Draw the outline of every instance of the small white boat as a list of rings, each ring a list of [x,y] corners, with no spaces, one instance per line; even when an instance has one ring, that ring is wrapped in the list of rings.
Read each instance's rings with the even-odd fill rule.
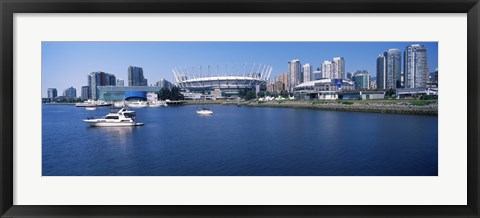
[[[167,106],[166,102],[164,101],[150,101],[152,102],[148,102],[148,107],[156,107]]]
[[[128,107],[137,108],[141,108],[148,107],[148,102],[144,101],[135,101],[133,102],[125,102],[125,105]]]
[[[125,105],[126,104],[122,101],[118,101],[120,102],[114,102],[114,106],[117,107],[124,107]]]
[[[99,107],[110,106],[113,104],[104,101],[102,100],[94,101],[96,100],[88,100],[81,103],[76,103],[75,106],[78,107]]]
[[[209,109],[205,108],[200,109],[202,110],[197,110],[196,113],[200,115],[213,115],[213,111]]]
[[[140,126],[144,125],[144,123],[136,122],[135,119],[135,112],[133,111],[128,111],[127,109],[123,108],[119,110],[113,108],[113,110],[112,108],[109,114],[108,114],[103,118],[96,119],[92,117],[90,117],[84,120],[83,121],[87,123],[91,126],[100,127],[115,127],[136,126]]]
[[[86,107],[86,111],[87,110],[91,111],[96,110],[96,107],[88,106],[90,107]]]

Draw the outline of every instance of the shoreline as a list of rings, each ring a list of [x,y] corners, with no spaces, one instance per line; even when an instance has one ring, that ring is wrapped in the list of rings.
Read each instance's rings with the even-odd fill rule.
[[[262,102],[258,101],[229,101],[207,100],[202,101],[185,101],[183,105],[192,105],[215,104],[223,105],[238,104],[243,106],[260,107],[291,108],[301,109],[320,110],[334,111],[353,112],[383,113],[392,114],[419,115],[438,116],[438,102],[435,100],[361,100],[286,100]]]
[[[404,99],[398,100],[394,100],[275,100],[266,102],[258,101],[218,100],[194,100],[182,101],[183,103],[178,105],[238,105],[253,107],[291,108],[298,109],[321,110],[331,111],[354,112],[380,113],[389,114],[421,115],[438,116],[438,100],[424,100]],[[47,105],[75,105],[75,103],[44,103]]]

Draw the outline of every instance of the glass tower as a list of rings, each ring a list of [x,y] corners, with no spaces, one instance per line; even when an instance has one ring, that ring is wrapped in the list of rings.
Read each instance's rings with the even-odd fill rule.
[[[401,54],[400,50],[396,49],[388,49],[384,54],[386,57],[386,89],[392,89],[401,88]]]
[[[147,79],[145,79],[143,73],[143,69],[140,67],[130,66],[128,69],[128,86],[147,86]]]

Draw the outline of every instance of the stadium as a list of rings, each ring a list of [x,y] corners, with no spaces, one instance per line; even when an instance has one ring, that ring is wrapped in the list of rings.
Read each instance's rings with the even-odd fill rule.
[[[214,73],[209,66],[206,71],[201,68],[181,69],[172,69],[177,86],[181,89],[186,99],[196,100],[223,99],[233,99],[241,97],[248,91],[251,90],[256,92],[265,91],[267,82],[269,79],[273,69],[269,66],[265,65],[254,65],[251,67],[244,66],[230,69],[227,68],[222,72],[218,66]]]

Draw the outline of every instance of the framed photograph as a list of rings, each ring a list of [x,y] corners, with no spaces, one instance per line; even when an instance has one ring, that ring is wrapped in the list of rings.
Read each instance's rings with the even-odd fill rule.
[[[192,217],[203,216],[238,217],[243,216],[394,217],[478,217],[478,142],[479,0],[359,1],[161,1],[68,1],[64,0],[10,1],[1,1],[1,103],[1,217]]]

